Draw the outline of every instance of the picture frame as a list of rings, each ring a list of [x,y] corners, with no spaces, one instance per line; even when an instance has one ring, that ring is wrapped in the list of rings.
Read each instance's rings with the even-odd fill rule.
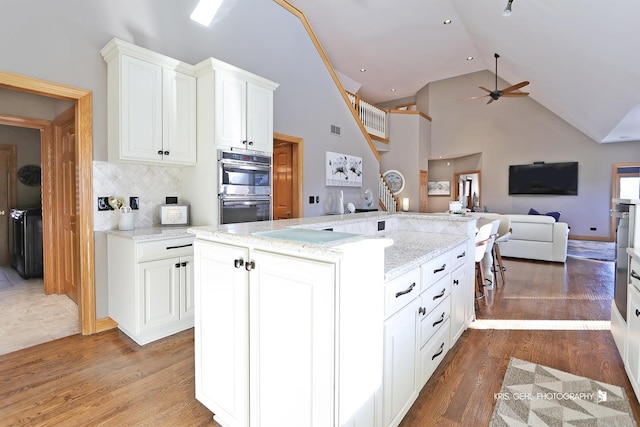
[[[451,192],[451,181],[428,181],[428,196],[450,196]]]
[[[352,187],[362,187],[362,158],[360,157],[337,153],[327,151],[325,161],[325,186]]]

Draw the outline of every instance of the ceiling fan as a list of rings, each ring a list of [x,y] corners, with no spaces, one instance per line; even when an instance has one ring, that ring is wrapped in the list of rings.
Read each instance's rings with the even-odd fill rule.
[[[477,99],[489,96],[490,98],[487,103],[488,104],[498,99],[503,96],[506,97],[524,97],[530,94],[527,92],[513,92],[529,84],[529,81],[524,81],[501,90],[498,90],[497,83],[498,76],[497,67],[498,58],[501,56],[496,53],[494,53],[495,60],[496,64],[495,81],[495,90],[492,91],[484,87],[480,86],[479,88],[487,92],[487,95],[478,96],[467,98],[465,99]]]

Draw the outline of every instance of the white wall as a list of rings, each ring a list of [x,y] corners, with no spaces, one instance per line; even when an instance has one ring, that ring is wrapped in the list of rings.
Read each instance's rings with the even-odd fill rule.
[[[533,98],[535,94],[525,98],[503,98],[489,105],[483,100],[463,100],[479,93],[478,85],[488,86],[494,79],[493,73],[485,71],[431,83],[417,94],[418,108],[433,117],[431,158],[456,158],[466,154],[481,153],[482,187],[482,204],[488,206],[491,211],[505,213],[527,213],[530,207],[542,212],[562,211],[561,220],[569,224],[572,235],[595,237],[608,237],[610,232],[610,208],[612,163],[640,162],[640,142],[626,142],[607,144],[597,143],[537,103]],[[579,183],[578,196],[508,196],[508,166],[514,164],[527,164],[535,161],[555,162],[570,161],[579,161]],[[508,82],[498,81],[498,87],[508,86]]]

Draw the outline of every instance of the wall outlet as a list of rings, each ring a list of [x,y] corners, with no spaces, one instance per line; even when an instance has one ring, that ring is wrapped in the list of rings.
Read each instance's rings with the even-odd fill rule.
[[[378,230],[378,231],[382,231],[385,230],[385,221],[378,221],[378,228],[377,226]]]
[[[320,202],[319,196],[316,196],[315,198],[315,202],[318,203]]]
[[[592,227],[591,226],[590,231],[597,231],[597,228],[596,227]]]
[[[130,197],[129,200],[129,205],[132,210],[138,210],[139,208],[139,197]]]
[[[106,211],[113,210],[113,208],[109,205],[108,201],[109,197],[108,196],[106,197],[98,197],[97,201],[98,205],[98,211]]]

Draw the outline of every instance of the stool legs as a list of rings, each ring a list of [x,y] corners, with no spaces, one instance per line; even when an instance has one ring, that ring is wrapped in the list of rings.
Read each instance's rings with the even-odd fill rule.
[[[499,270],[501,277],[503,285],[506,284],[505,275],[504,273],[505,269],[503,265],[502,259],[500,251],[499,244],[498,245],[497,243],[493,245],[493,250],[494,254],[493,259],[494,268],[494,272],[497,272],[499,268]],[[496,276],[494,273],[494,277]],[[496,265],[497,262],[497,267]],[[496,282],[497,284],[497,279]]]
[[[476,276],[475,280],[477,289],[476,299],[480,299],[484,297],[484,293],[483,286],[485,280],[484,275],[483,267],[481,263],[476,261],[475,265],[476,269]]]

